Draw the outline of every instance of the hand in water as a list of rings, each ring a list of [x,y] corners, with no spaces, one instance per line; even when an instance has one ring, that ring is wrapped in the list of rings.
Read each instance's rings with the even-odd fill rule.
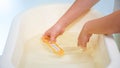
[[[90,36],[93,34],[108,34],[106,35],[116,33],[120,33],[120,11],[117,11],[109,15],[96,19],[89,21],[85,24],[79,36],[78,41],[78,45],[82,47],[86,47],[87,42],[89,42]]]
[[[51,28],[47,30],[43,36],[46,36],[50,38],[50,42],[56,42],[56,38],[64,32],[64,27],[63,26],[59,24],[55,24],[55,25],[51,27]]]

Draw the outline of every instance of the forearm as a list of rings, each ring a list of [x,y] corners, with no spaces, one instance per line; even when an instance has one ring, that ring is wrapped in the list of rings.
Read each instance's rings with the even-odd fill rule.
[[[85,26],[88,30],[89,34],[94,34],[92,33],[99,34],[109,34],[116,33],[120,33],[120,10],[118,11],[117,11],[107,16],[103,17],[99,19],[93,20],[93,23],[92,20],[89,24],[88,22],[86,26]]]
[[[57,24],[59,24],[65,27],[69,25],[70,23],[76,19],[81,15],[88,10],[95,4],[100,0],[76,0],[74,3],[64,15],[58,20]]]

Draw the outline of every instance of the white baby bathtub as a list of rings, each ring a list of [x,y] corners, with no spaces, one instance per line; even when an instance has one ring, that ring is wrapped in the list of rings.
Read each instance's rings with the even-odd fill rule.
[[[28,50],[25,50],[27,49],[29,50],[30,49],[25,47],[28,45],[25,45],[26,42],[37,35],[39,38],[37,39],[40,39],[40,36],[50,27],[65,13],[70,6],[70,5],[61,4],[59,5],[49,5],[36,7],[26,11],[15,18],[12,24],[8,39],[6,43],[5,49],[3,54],[4,55],[0,56],[0,68],[57,68],[55,67],[60,68],[80,68],[80,67],[84,68],[97,68],[95,67],[89,67],[89,65],[92,66],[89,63],[84,65],[72,62],[70,64],[69,62],[67,63],[65,62],[71,60],[71,59],[71,57],[67,56],[64,57],[64,61],[62,57],[62,59],[62,63],[60,65],[61,59],[60,61],[61,57],[57,57],[57,59],[49,57],[54,54],[52,54],[52,53],[48,55],[44,51],[43,53],[40,51],[43,51],[38,49],[37,47],[38,51],[36,50],[30,51],[36,53],[36,52],[40,52],[41,56],[36,56],[35,57],[33,62],[31,62],[29,61],[30,58],[29,57],[25,58],[23,58],[24,52]],[[100,36],[96,39],[100,39],[97,42],[95,41],[97,48],[91,53],[88,55],[92,55],[93,61],[96,62],[97,62],[104,66],[96,67],[98,68],[120,68],[116,61],[119,55],[119,53],[116,45],[112,37],[108,36],[97,35]],[[92,9],[84,14],[79,18],[72,24],[68,27],[65,33],[76,33],[78,34],[85,22],[89,20],[97,18],[102,17],[102,14],[97,11]],[[80,58],[78,56],[77,59],[78,60],[82,62],[88,62],[86,61],[81,61],[82,59],[78,59]],[[73,54],[77,52],[71,51],[69,51],[73,53],[70,54]],[[53,61],[55,60],[55,62],[50,61],[50,60],[49,59],[53,59]],[[35,48],[33,47],[31,47],[31,50]],[[46,58],[50,58],[44,60],[45,56]],[[98,37],[97,36],[93,36],[93,38],[94,40],[94,37]],[[66,38],[65,40],[63,39],[62,41],[66,41]],[[28,61],[23,61],[27,59],[28,59]],[[26,66],[28,63],[29,65],[30,66]],[[34,55],[28,55],[30,56],[34,56]],[[74,60],[76,60],[75,58],[72,58]],[[41,57],[41,59],[36,59],[39,58]],[[37,44],[35,43],[34,43],[35,45]],[[56,55],[52,56],[54,57]],[[92,64],[93,65],[97,63]],[[64,50],[64,45],[63,48]],[[31,40],[30,42],[32,42]],[[69,42],[71,42],[70,40]],[[77,44],[77,41],[76,42]],[[93,41],[92,42],[93,44]],[[61,46],[62,48],[62,45]],[[89,54],[89,51],[88,52]],[[98,58],[100,59],[97,59]],[[88,67],[87,66],[88,64]]]

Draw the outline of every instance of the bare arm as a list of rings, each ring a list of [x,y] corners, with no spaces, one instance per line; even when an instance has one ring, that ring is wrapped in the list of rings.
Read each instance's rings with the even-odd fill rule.
[[[58,20],[57,24],[60,24],[65,27],[69,25],[70,23],[76,19],[81,15],[88,10],[95,4],[100,0],[76,0],[74,3],[64,15]]]
[[[79,36],[78,40],[78,44],[82,46],[83,47],[85,47],[87,42],[88,42],[91,35],[94,34],[107,34],[120,33],[120,10],[118,11],[117,11],[107,16],[97,19],[87,22],[84,26]]]
[[[50,41],[55,41],[57,36],[58,36],[63,33],[65,28],[73,21],[76,19],[85,12],[90,9],[93,5],[99,1],[100,0],[76,0],[74,3],[64,15],[58,20],[56,24],[52,26],[49,30],[45,32],[44,36],[49,36],[50,37]]]

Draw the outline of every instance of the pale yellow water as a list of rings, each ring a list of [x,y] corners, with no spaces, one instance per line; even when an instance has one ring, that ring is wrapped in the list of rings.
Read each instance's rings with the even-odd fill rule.
[[[100,40],[100,36],[96,35],[92,37],[92,38],[90,41],[92,42],[88,44],[88,47],[86,51],[81,51],[81,49],[77,47],[77,41],[78,33],[72,32],[68,33],[66,33],[59,37],[58,36],[57,42],[60,46],[61,47],[64,49],[65,53],[65,55],[61,57],[60,57],[56,55],[46,46],[42,43],[40,39],[41,37],[41,35],[37,35],[30,39],[31,40],[26,41],[25,45],[24,46],[24,53],[21,60],[19,67],[20,68],[69,68],[67,67],[72,68],[106,68],[104,67],[108,64],[108,60],[105,62],[104,63],[105,58],[103,57],[104,55],[105,54],[101,55],[103,54],[98,52],[100,52],[99,46],[97,45]],[[100,54],[95,54],[98,53]]]

